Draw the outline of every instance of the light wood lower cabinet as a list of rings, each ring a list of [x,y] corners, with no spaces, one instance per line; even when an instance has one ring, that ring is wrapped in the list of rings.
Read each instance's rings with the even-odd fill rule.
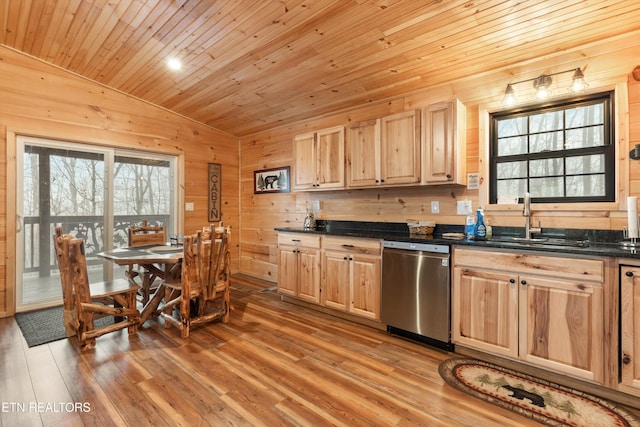
[[[472,266],[467,267],[455,266],[453,274],[452,305],[452,334],[454,343],[466,345],[481,350],[500,355],[518,357],[518,293],[517,276],[510,273],[497,272]],[[456,253],[467,255],[467,252],[456,251]]]
[[[597,259],[569,258],[530,252],[506,252],[484,249],[456,248],[453,255],[454,267],[452,293],[452,335],[454,343],[503,356],[513,358],[575,377],[602,384],[604,375],[603,346],[604,321],[603,306],[604,261]]]
[[[325,236],[323,240],[321,288],[321,302],[324,306],[343,311],[371,319],[379,320],[380,301],[381,259],[381,245],[379,240]]]
[[[320,236],[306,235],[299,233],[278,233],[278,256],[279,260],[278,273],[278,290],[280,294],[292,296],[314,303],[320,303]]]
[[[640,396],[640,266],[621,265],[620,270],[620,281],[621,309],[620,313],[621,359],[621,376],[619,389],[624,392]]]

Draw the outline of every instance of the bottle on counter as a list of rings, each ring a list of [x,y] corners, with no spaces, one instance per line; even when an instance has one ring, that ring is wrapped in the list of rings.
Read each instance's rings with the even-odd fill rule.
[[[470,214],[466,216],[465,229],[465,237],[468,239],[473,239],[475,236],[475,229],[476,221],[474,216]]]
[[[484,221],[484,214],[482,210],[483,209],[478,209],[477,212],[477,217],[475,227],[475,239],[478,240],[485,240],[486,238],[486,227]]]

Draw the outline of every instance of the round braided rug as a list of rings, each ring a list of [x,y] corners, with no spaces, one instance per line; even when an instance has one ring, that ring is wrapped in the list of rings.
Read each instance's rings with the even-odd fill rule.
[[[552,426],[574,426],[597,427],[624,426],[640,426],[640,420],[633,414],[613,403],[592,395],[560,385],[523,374],[482,361],[464,358],[454,358],[443,361],[439,367],[439,373],[448,384],[461,391],[545,424]]]

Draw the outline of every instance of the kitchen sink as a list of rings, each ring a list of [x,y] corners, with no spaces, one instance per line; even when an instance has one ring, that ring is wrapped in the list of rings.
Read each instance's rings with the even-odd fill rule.
[[[510,236],[506,237],[495,237],[491,240],[503,243],[525,244],[529,245],[552,246],[579,247],[588,247],[590,242],[583,240],[570,240],[562,238],[542,237],[529,238],[523,237]]]

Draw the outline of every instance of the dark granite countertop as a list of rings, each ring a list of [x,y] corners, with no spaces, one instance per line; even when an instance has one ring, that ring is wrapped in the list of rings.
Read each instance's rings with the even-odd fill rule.
[[[277,227],[275,231],[316,234],[323,235],[357,237],[418,243],[429,243],[466,246],[482,248],[491,248],[548,252],[560,255],[565,254],[640,259],[640,246],[630,246],[624,239],[621,232],[614,231],[567,229],[553,229],[543,230],[542,234],[533,237],[545,239],[544,241],[527,241],[515,240],[524,234],[523,229],[515,227],[494,227],[494,236],[490,239],[481,241],[464,239],[456,240],[441,237],[443,233],[463,233],[463,226],[451,225],[437,225],[433,236],[411,235],[405,223],[390,223],[335,221],[319,221],[316,230],[306,230],[302,227]]]

